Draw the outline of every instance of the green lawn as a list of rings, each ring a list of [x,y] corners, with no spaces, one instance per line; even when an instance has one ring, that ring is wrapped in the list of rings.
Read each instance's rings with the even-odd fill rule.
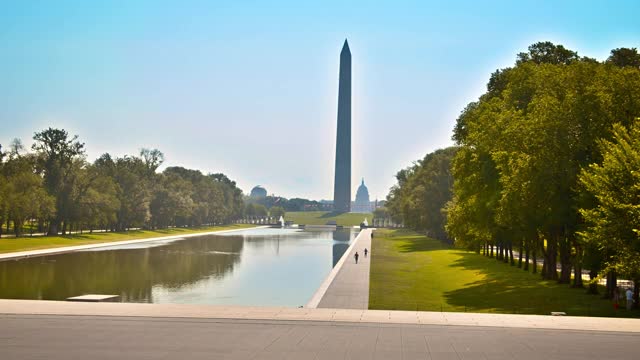
[[[371,223],[373,216],[371,213],[338,213],[318,211],[311,212],[287,212],[284,217],[288,221],[290,220],[297,224],[314,225],[323,225],[332,220],[336,221],[337,225],[348,226],[358,226],[366,218],[369,223]]]
[[[565,285],[560,285],[553,281],[543,281],[538,274],[528,273],[518,268],[475,253],[454,249],[438,241],[407,230],[381,230],[375,231],[372,248],[369,309],[438,311],[548,314],[552,311],[563,311],[570,315],[582,316],[639,317],[639,311],[614,310],[611,302],[596,295],[587,295],[584,289],[573,289]]]
[[[256,225],[244,224],[233,224],[235,225],[208,227],[192,228],[173,228],[161,230],[137,230],[126,232],[122,232],[96,233],[92,234],[86,233],[81,235],[77,234],[66,236],[42,236],[11,238],[0,238],[0,253],[7,253],[11,252],[79,245],[93,244],[126,240],[140,239],[165,236],[205,232],[236,229],[252,227]]]

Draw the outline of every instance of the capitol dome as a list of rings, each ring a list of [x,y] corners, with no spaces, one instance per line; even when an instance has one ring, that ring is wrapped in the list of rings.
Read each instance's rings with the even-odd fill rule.
[[[263,198],[267,196],[267,190],[259,185],[257,185],[251,190],[250,197],[253,198]]]
[[[367,213],[371,212],[371,207],[368,189],[364,183],[364,179],[362,179],[362,183],[358,188],[356,194],[355,202],[352,208],[352,212],[359,213]]]

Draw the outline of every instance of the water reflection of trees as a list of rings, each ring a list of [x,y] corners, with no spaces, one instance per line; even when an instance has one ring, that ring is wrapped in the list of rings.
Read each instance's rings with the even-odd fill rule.
[[[212,277],[222,278],[227,272],[233,271],[234,267],[239,261],[243,246],[243,237],[221,237],[209,236],[182,241],[178,241],[165,246],[140,249],[128,249],[104,251],[83,252],[5,262],[0,262],[0,297],[60,300],[72,296],[90,293],[107,294],[120,294],[123,301],[152,302],[151,290],[155,286],[176,289]]]
[[[205,279],[223,278],[239,265],[242,249],[268,247],[273,248],[273,253],[277,254],[279,246],[308,239],[315,239],[309,244],[332,242],[332,261],[334,266],[349,246],[349,241],[354,235],[350,230],[332,232],[308,232],[291,234],[259,236],[205,236],[175,242],[162,246],[139,249],[127,249],[81,252],[13,261],[0,262],[0,298],[12,298],[62,300],[68,297],[91,293],[100,294],[119,294],[122,301],[141,302],[152,302],[152,288],[157,287],[174,290],[190,286]]]

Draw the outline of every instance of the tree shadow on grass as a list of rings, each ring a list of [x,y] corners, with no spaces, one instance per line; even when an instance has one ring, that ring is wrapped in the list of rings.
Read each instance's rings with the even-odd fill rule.
[[[438,240],[420,235],[408,230],[397,230],[397,236],[389,237],[387,239],[394,242],[401,241],[403,242],[396,247],[401,253],[419,252],[427,251],[446,250],[451,249],[451,246]]]
[[[590,316],[627,316],[631,315],[620,311],[616,312],[611,303],[596,296],[587,295],[583,289],[572,289],[565,285],[560,285],[555,282],[541,280],[538,274],[527,273],[520,269],[474,253],[460,252],[460,258],[448,266],[461,268],[461,270],[472,271],[485,279],[466,284],[464,288],[446,292],[443,295],[449,305],[455,307],[457,311],[488,312],[530,314],[544,314],[548,315],[553,311],[564,311],[567,315]]]

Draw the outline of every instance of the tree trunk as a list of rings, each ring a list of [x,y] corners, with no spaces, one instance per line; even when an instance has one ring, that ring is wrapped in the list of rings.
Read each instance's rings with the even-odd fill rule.
[[[559,247],[561,267],[561,273],[558,282],[564,284],[569,284],[571,281],[571,270],[572,266],[571,261],[571,246],[570,241],[565,233],[559,238]]]
[[[574,282],[573,287],[580,288],[584,287],[582,276],[583,267],[583,259],[584,251],[582,247],[579,242],[575,238],[573,235],[572,240],[573,246],[575,250],[575,256],[573,256],[574,270]]]
[[[597,276],[597,272],[593,270],[590,270],[589,274],[591,282],[589,284],[587,292],[588,294],[592,294],[594,295],[598,294],[598,292],[597,283],[593,282],[593,278],[594,280]]]
[[[576,261],[575,265],[574,266],[574,279],[573,286],[571,287],[578,288],[582,288],[584,287],[582,277],[582,265],[581,261]]]
[[[58,232],[60,228],[60,224],[59,220],[56,219],[49,223],[49,229],[47,235],[51,236],[55,236],[58,235]]]
[[[532,273],[537,273],[537,257],[536,248],[534,245],[534,248],[532,250],[532,260],[533,260],[532,264],[533,266]]]
[[[510,261],[509,251],[510,249],[510,242],[505,242],[507,241],[503,242],[504,254],[502,261],[505,263],[509,263]]]
[[[513,244],[511,240],[509,243],[509,250],[508,248],[509,254],[509,262],[511,266],[514,266],[515,264],[513,250]]]
[[[529,245],[525,245],[525,255],[524,270],[527,271],[529,270],[530,252],[530,250]]]
[[[638,278],[636,278],[632,281],[634,282],[633,299],[633,307],[634,309],[638,309],[639,307],[640,293],[640,279]]]
[[[507,242],[505,242],[507,241],[503,242],[503,255],[502,260],[504,263],[508,263],[509,261],[509,246]]]
[[[544,265],[543,278],[549,280],[558,280],[557,265],[558,239],[560,235],[559,229],[554,229],[549,232],[547,240],[547,247],[544,253],[545,257]]]
[[[617,286],[617,276],[616,272],[612,270],[607,273],[606,282],[606,292],[603,296],[604,299],[613,299],[614,295],[614,292]]]
[[[13,225],[14,223],[14,233],[16,237],[20,237],[21,236],[22,228],[21,222],[18,220],[14,220]]]
[[[523,254],[523,241],[521,240],[519,245],[518,258],[518,268],[522,268]]]

